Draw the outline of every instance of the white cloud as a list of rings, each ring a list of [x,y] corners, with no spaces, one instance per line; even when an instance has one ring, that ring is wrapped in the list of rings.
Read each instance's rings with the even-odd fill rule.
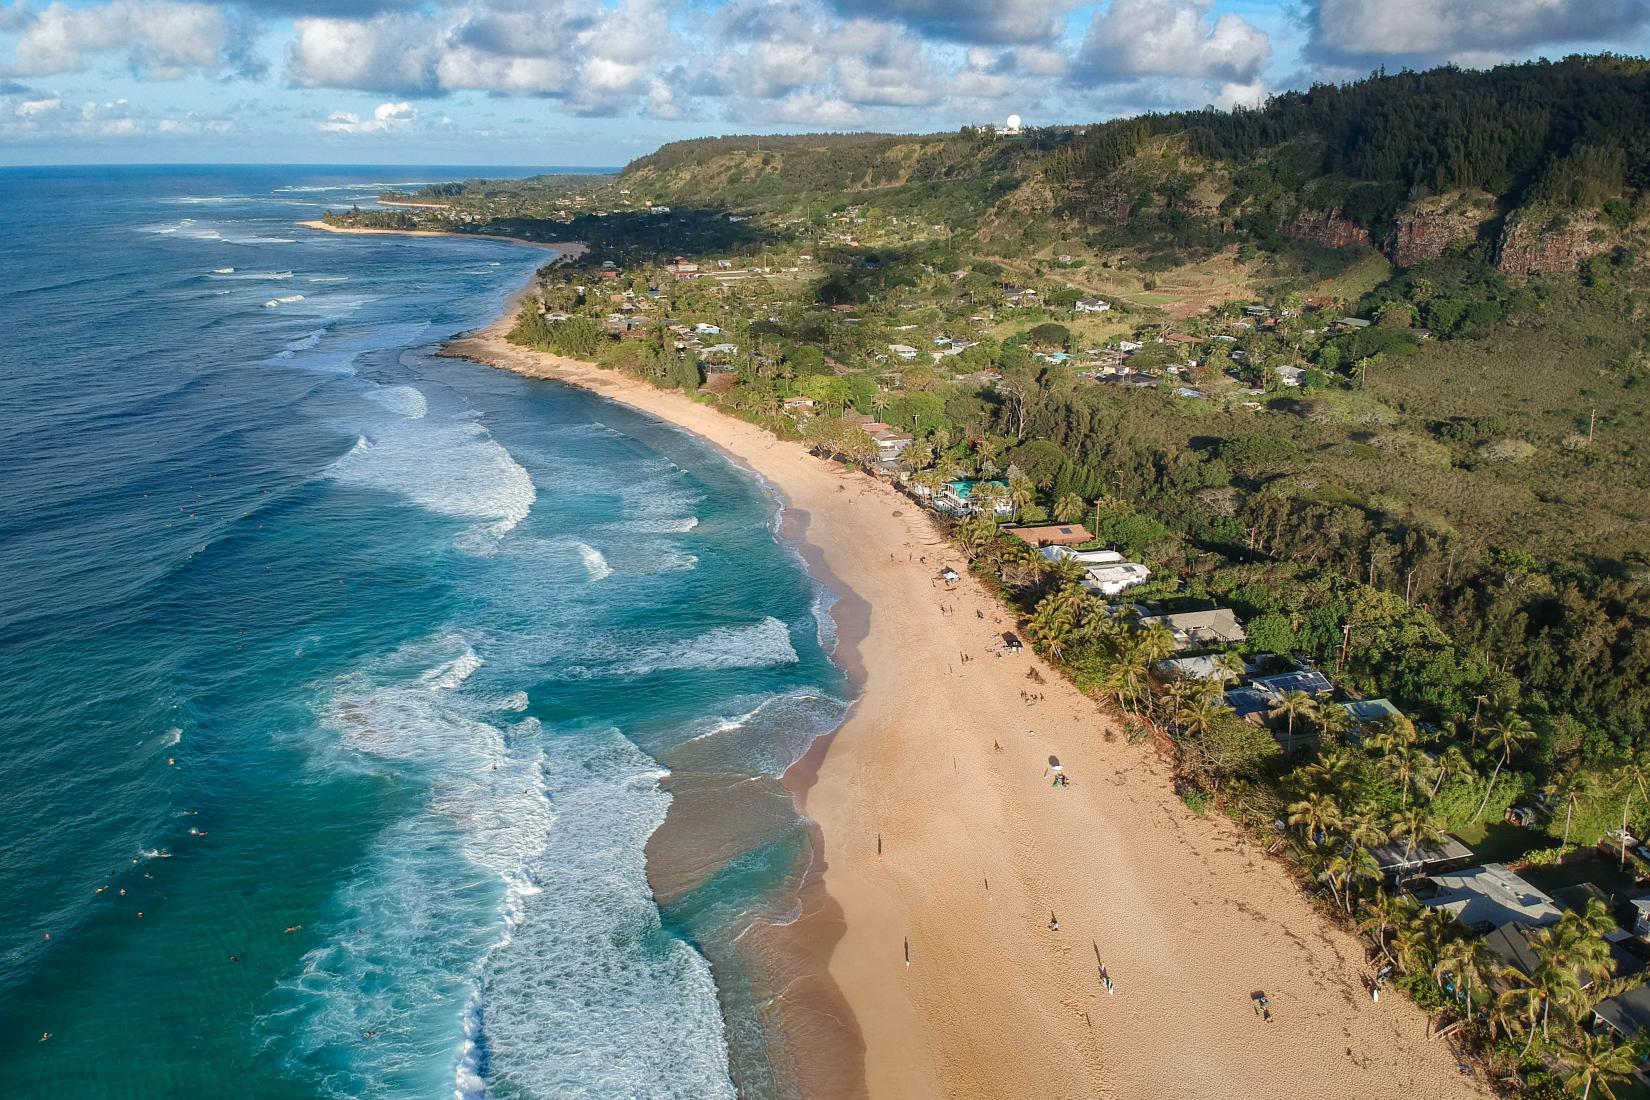
[[[1650,22],[1650,0],[1308,0],[1306,16],[1311,38],[1309,50],[1318,60],[1356,64],[1385,59],[1427,64],[1446,60],[1483,63],[1519,56],[1543,45],[1591,42],[1617,45]]]
[[[175,80],[194,73],[255,75],[260,66],[249,50],[250,34],[244,21],[232,16],[224,7],[207,4],[166,2],[162,0],[116,0],[106,5],[75,9],[59,1],[37,12],[17,6],[8,10],[8,21],[20,33],[10,63],[0,64],[0,72],[29,77],[85,70],[96,56],[108,54],[123,55],[135,74],[157,80]]]
[[[1211,19],[1212,0],[1114,0],[1106,9],[1095,14],[1079,51],[1075,72],[1079,79],[1090,82],[1107,82],[1145,76],[1162,76],[1211,80],[1224,84],[1252,83],[1271,58],[1269,37],[1239,16],[1227,13]]]
[[[376,107],[371,117],[363,118],[351,112],[333,112],[318,125],[320,129],[327,132],[346,134],[368,134],[408,130],[416,121],[419,114],[409,101],[382,103]]]
[[[323,18],[295,20],[295,37],[288,48],[288,77],[298,86],[425,94],[438,90],[435,72],[438,50],[434,28],[424,20],[395,16],[389,16],[365,21]]]

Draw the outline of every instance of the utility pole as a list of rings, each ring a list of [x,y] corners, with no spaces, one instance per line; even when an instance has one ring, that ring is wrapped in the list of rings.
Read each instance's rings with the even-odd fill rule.
[[[1352,631],[1352,625],[1349,621],[1343,625],[1343,642],[1340,651],[1337,664],[1337,673],[1342,673],[1349,653],[1350,636]]]
[[[1596,406],[1590,410],[1588,437],[1587,438],[1589,447],[1591,446],[1594,440],[1596,421]]]

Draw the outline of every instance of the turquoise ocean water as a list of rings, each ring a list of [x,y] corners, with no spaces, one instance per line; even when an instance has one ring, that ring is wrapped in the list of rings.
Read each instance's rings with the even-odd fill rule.
[[[844,680],[829,660],[828,601],[776,533],[776,503],[753,480],[692,438],[584,394],[432,355],[440,339],[488,321],[545,254],[491,241],[326,237],[291,224],[393,185],[471,174],[450,169],[156,168],[0,171],[0,395],[0,760],[0,1052],[9,1097],[710,1097],[785,1093],[733,944],[746,923],[788,911],[809,841],[772,780],[843,713]],[[716,836],[679,838],[667,904],[653,901],[643,849],[667,812],[666,770],[760,791]]]

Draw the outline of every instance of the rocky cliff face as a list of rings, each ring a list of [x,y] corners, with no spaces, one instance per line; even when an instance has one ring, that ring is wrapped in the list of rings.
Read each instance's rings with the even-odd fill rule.
[[[1493,207],[1474,199],[1458,197],[1419,204],[1400,213],[1387,248],[1389,256],[1397,267],[1408,267],[1422,261],[1440,257],[1453,243],[1475,241],[1493,215]]]
[[[1500,239],[1497,258],[1497,267],[1507,274],[1556,273],[1574,272],[1584,260],[1609,251],[1619,243],[1617,234],[1608,230],[1591,213],[1578,213],[1555,219],[1543,213],[1522,212],[1510,219]]]
[[[1279,230],[1284,236],[1329,248],[1338,248],[1373,244],[1368,230],[1342,217],[1339,210],[1326,212],[1302,211],[1293,218],[1279,225]]]

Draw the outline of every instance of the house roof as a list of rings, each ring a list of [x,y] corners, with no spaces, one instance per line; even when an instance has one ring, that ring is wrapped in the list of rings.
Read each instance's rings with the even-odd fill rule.
[[[1221,662],[1219,654],[1168,659],[1160,661],[1153,666],[1153,670],[1163,679],[1218,680],[1226,678],[1229,674]]]
[[[1602,1002],[1594,1007],[1594,1017],[1627,1038],[1635,1038],[1643,1031],[1650,1027],[1650,987],[1638,986],[1620,995]]]
[[[1141,618],[1142,627],[1161,626],[1173,633],[1178,649],[1198,648],[1215,645],[1240,643],[1246,640],[1246,635],[1238,618],[1230,609],[1219,608],[1211,610]]]
[[[1484,936],[1484,945],[1506,965],[1514,968],[1527,975],[1535,972],[1540,967],[1540,958],[1534,951],[1519,925],[1509,922],[1496,927]]]
[[[1402,712],[1385,698],[1355,700],[1339,704],[1352,720],[1360,725],[1379,721],[1389,717],[1402,717]]]
[[[1412,852],[1408,851],[1407,841],[1395,840],[1371,849],[1371,854],[1382,871],[1411,870],[1458,860],[1471,860],[1474,855],[1473,851],[1454,836],[1446,834],[1441,842],[1416,846]]]
[[[1332,694],[1334,686],[1323,674],[1314,670],[1301,670],[1293,672],[1258,678],[1251,681],[1251,686],[1263,692],[1276,696],[1281,696],[1297,690],[1314,695]]]
[[[1081,524],[1064,524],[1010,528],[1009,533],[1034,546],[1065,545],[1076,545],[1093,540],[1093,535]]]
[[[1440,894],[1424,902],[1427,906],[1449,910],[1465,925],[1514,923],[1530,927],[1540,927],[1556,922],[1562,914],[1553,899],[1498,862],[1457,871],[1430,875]]]
[[[1227,706],[1231,708],[1237,716],[1241,718],[1256,714],[1263,714],[1271,710],[1274,700],[1264,693],[1253,688],[1241,687],[1229,690],[1225,693],[1224,700]]]

